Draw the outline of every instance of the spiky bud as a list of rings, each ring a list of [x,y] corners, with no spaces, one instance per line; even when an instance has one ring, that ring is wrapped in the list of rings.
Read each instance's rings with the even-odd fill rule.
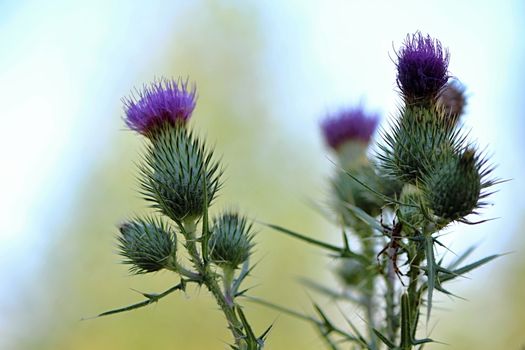
[[[424,191],[429,207],[433,210],[434,214],[449,221],[460,219],[470,214],[478,207],[483,204],[479,202],[484,196],[481,190],[489,186],[493,183],[483,181],[484,176],[491,170],[485,171],[482,168],[485,160],[480,160],[473,149],[466,149],[462,154],[446,159],[424,178]]]
[[[123,263],[131,265],[130,272],[138,274],[153,272],[172,266],[176,252],[176,237],[167,229],[166,225],[159,220],[150,218],[146,219],[138,219],[126,222],[119,226],[120,235],[118,236],[119,248],[119,254],[124,258]]]
[[[321,122],[321,128],[326,144],[336,151],[339,157],[343,167],[348,168],[354,164],[366,159],[366,152],[369,143],[377,127],[380,118],[374,114],[367,114],[361,106],[353,108],[342,110],[335,114],[329,116]]]
[[[176,222],[180,223],[186,220],[197,220],[203,213],[205,208],[211,204],[220,186],[220,179],[221,171],[219,167],[219,163],[212,160],[212,153],[206,149],[192,133],[185,128],[167,126],[157,131],[148,148],[141,167],[141,185],[146,199],[152,202],[153,206]]]
[[[232,212],[228,212],[223,214],[214,220],[209,241],[209,249],[211,261],[220,266],[227,267],[231,269],[236,269],[241,264],[249,258],[253,245],[252,241],[253,237],[252,229],[252,225],[247,223],[246,218]]]
[[[149,86],[145,86],[142,90],[136,92],[136,96],[132,96],[123,100],[126,111],[126,115],[125,122],[129,128],[143,135],[151,138],[158,130],[163,128],[167,125],[175,126],[184,124],[191,116],[196,104],[196,90],[195,86],[189,87],[187,80],[183,82],[180,78],[176,80],[160,79]]]
[[[453,80],[448,83],[444,87],[440,94],[437,102],[438,106],[444,109],[445,115],[448,120],[452,125],[456,125],[463,114],[467,103],[465,93],[465,88],[458,80]]]
[[[435,101],[440,91],[447,82],[449,77],[448,74],[449,54],[447,49],[443,49],[440,41],[429,36],[424,36],[421,32],[417,32],[411,35],[407,35],[406,39],[401,48],[396,52],[397,58],[397,84],[403,95],[405,102],[409,105],[428,105]]]
[[[407,224],[412,227],[418,227],[425,221],[425,217],[421,211],[420,207],[424,202],[424,197],[422,192],[419,188],[415,186],[410,184],[406,184],[403,188],[399,199],[402,204],[399,207],[397,211],[397,217],[402,223]]]

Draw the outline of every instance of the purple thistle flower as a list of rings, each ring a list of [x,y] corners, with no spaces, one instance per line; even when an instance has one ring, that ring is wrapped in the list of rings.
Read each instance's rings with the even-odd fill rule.
[[[343,110],[336,114],[328,117],[321,122],[321,127],[326,143],[336,151],[341,145],[347,141],[352,140],[357,140],[368,144],[378,125],[379,117],[376,115],[366,115],[361,106],[356,108]]]
[[[397,66],[397,84],[405,98],[405,101],[410,104],[423,102],[424,103],[432,102],[438,95],[440,91],[447,82],[449,77],[448,75],[449,53],[447,49],[443,49],[440,41],[429,36],[423,36],[419,31],[414,34],[408,35],[403,45],[396,54],[398,59]]]
[[[190,89],[188,86],[188,80],[183,81],[179,78],[178,80],[161,79],[153,83],[149,86],[145,86],[141,91],[137,91],[137,96],[132,96],[123,100],[126,112],[125,124],[131,129],[143,135],[148,136],[156,129],[165,125],[171,125],[184,124],[191,116],[196,104],[196,89],[194,84]]]

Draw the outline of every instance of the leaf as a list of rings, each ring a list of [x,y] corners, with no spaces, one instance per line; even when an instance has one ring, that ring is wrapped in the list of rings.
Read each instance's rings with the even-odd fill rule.
[[[391,341],[384,335],[379,331],[377,329],[373,328],[373,331],[376,335],[389,349],[393,349],[396,348],[396,347],[392,341]]]
[[[453,270],[453,274],[451,274],[441,277],[441,282],[446,282],[471,271],[499,257],[505,255],[503,254],[495,254],[490,256],[486,257],[468,265],[462,267],[455,270]]]
[[[245,340],[247,340],[248,344],[248,349],[257,349],[258,344],[258,340],[249,324],[247,319],[244,314],[241,307],[237,305],[236,310],[240,318],[244,328],[246,337]]]
[[[96,316],[89,318],[82,319],[84,320],[101,317],[129,311],[150,305],[150,304],[154,303],[172,293],[178,290],[184,291],[187,282],[196,282],[192,280],[181,280],[180,283],[170,288],[163,292],[158,294],[150,293],[140,293],[147,298],[146,300],[127,306],[111,310],[101,313]]]
[[[293,237],[304,241],[311,244],[316,245],[329,250],[337,252],[341,252],[343,249],[339,247],[311,238],[307,236],[287,229],[277,225],[269,224],[265,225],[275,230]]]
[[[369,225],[372,228],[381,231],[385,230],[384,229],[380,222],[376,219],[368,214],[363,210],[360,208],[349,203],[345,203],[345,207],[351,211],[351,212],[365,223]]]

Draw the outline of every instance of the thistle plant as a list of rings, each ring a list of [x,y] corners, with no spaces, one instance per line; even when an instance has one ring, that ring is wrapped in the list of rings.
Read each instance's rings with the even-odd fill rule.
[[[464,90],[457,80],[452,79],[448,69],[450,54],[440,41],[418,32],[408,36],[396,53],[397,83],[402,101],[391,124],[380,131],[378,141],[373,138],[379,117],[369,113],[361,106],[330,116],[320,124],[324,138],[336,157],[336,171],[331,181],[330,216],[342,229],[342,244],[334,245],[276,225],[269,225],[275,230],[328,251],[337,262],[334,271],[341,283],[341,289],[331,289],[316,281],[306,280],[307,285],[339,302],[349,302],[357,306],[364,325],[360,327],[351,321],[352,315],[342,314],[348,322],[341,326],[330,319],[327,312],[314,302],[315,315],[303,314],[289,308],[258,299],[256,301],[312,323],[330,349],[346,348],[349,342],[352,349],[420,349],[433,340],[422,333],[421,324],[430,320],[435,292],[453,296],[444,283],[455,279],[498,257],[493,255],[468,264],[463,264],[474,249],[469,249],[449,261],[440,254],[440,246],[448,249],[440,240],[441,232],[454,223],[479,224],[474,218],[485,205],[492,187],[500,181],[491,177],[493,169],[484,153],[470,140],[460,121],[466,104]]]
[[[145,137],[146,149],[139,166],[140,193],[157,213],[146,217],[139,217],[126,221],[119,226],[118,247],[124,263],[130,266],[129,271],[133,274],[145,274],[167,269],[180,278],[180,283],[161,293],[142,293],[146,300],[129,306],[105,312],[98,316],[104,316],[132,310],[152,304],[178,290],[184,291],[189,283],[204,286],[210,293],[223,313],[233,338],[232,349],[247,350],[262,349],[266,335],[270,327],[260,336],[255,335],[237,298],[245,292],[239,288],[252,269],[249,259],[253,246],[252,224],[243,216],[234,210],[227,211],[210,220],[207,213],[221,186],[222,167],[204,141],[195,135],[188,123],[196,104],[196,88],[187,81],[160,79],[125,100],[125,122],[128,127]]]

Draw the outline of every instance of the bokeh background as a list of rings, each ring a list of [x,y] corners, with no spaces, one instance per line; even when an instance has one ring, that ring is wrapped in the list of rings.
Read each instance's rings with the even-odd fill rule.
[[[524,169],[525,51],[525,2],[520,0],[498,1],[280,1],[129,1],[107,0],[77,1],[6,1],[0,2],[0,114],[2,133],[0,140],[0,349],[226,349],[229,338],[223,319],[205,290],[189,289],[186,294],[174,294],[151,307],[111,317],[85,321],[79,319],[142,299],[134,290],[158,292],[177,282],[169,272],[131,278],[115,253],[115,224],[133,214],[149,210],[137,194],[136,163],[143,148],[143,140],[123,127],[121,98],[155,77],[188,77],[198,84],[199,98],[192,125],[213,144],[227,166],[227,182],[213,210],[233,205],[257,220],[275,223],[338,243],[339,232],[319,214],[314,205],[326,201],[327,180],[334,167],[318,131],[319,120],[330,111],[360,102],[387,118],[396,108],[394,52],[407,34],[419,30],[439,38],[451,51],[450,71],[465,84],[470,98],[465,122],[473,137],[488,148],[498,166],[496,176],[509,179],[492,198],[494,205],[484,211],[484,218],[499,218],[480,226],[456,226],[444,239],[457,252],[476,242],[480,246],[472,259],[496,252],[510,253],[449,287],[467,300],[443,298],[424,332],[450,345],[431,344],[427,349],[519,349],[525,346],[525,199]],[[318,250],[259,226],[255,260],[261,260],[250,282],[256,295],[307,313],[312,312],[310,298],[318,298],[296,280],[303,275],[332,285],[331,262]],[[323,344],[309,324],[246,302],[246,313],[260,332],[273,322],[268,349],[320,349]],[[347,315],[359,323],[359,313],[350,308]]]

